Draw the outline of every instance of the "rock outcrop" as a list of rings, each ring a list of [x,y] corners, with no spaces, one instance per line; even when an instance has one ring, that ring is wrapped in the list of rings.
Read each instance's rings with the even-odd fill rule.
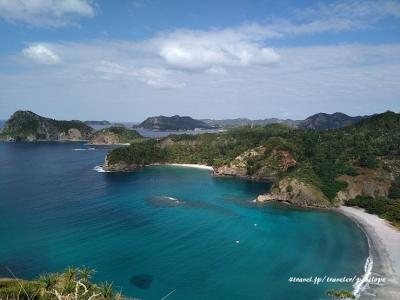
[[[373,170],[365,168],[358,168],[359,175],[355,176],[341,175],[343,176],[338,177],[338,180],[343,181],[347,183],[347,187],[343,190],[338,192],[336,198],[335,196],[334,202],[341,203],[354,198],[358,196],[363,196],[375,198],[380,197],[387,197],[391,186],[391,177],[389,173],[381,169],[375,169]]]
[[[303,207],[307,207],[328,208],[332,206],[331,202],[329,200],[323,193],[320,189],[313,185],[299,180],[296,178],[288,177],[281,180],[274,186],[269,194],[257,196],[257,202],[264,202],[271,201],[286,202]]]
[[[137,131],[128,129],[124,127],[118,126],[112,126],[114,127],[106,128],[102,129],[94,133],[90,138],[89,143],[95,145],[107,145],[128,144],[137,138],[141,138],[141,135]]]
[[[246,151],[244,152],[227,165],[225,165],[215,168],[214,174],[218,176],[231,176],[270,181],[274,181],[278,175],[289,170],[287,169],[294,166],[298,163],[288,151],[278,150],[273,150],[267,154],[267,147],[261,146]],[[255,163],[257,167],[253,173],[252,167]]]

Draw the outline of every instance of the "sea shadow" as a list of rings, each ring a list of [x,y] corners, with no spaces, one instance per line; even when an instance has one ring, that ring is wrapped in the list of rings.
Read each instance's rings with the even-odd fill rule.
[[[130,283],[137,287],[141,289],[148,289],[150,286],[153,280],[153,278],[151,275],[145,274],[137,274],[139,275],[135,275],[130,278]]]

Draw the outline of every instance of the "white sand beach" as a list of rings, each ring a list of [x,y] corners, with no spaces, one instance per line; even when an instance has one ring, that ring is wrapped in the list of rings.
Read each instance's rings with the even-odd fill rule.
[[[400,231],[394,227],[385,220],[378,217],[378,216],[366,213],[363,209],[351,207],[341,206],[337,210],[355,221],[365,232],[369,239],[371,255],[373,259],[372,276],[385,278],[385,282],[379,286],[370,283],[371,291],[373,295],[366,293],[358,299],[391,299],[396,300],[400,299]]]
[[[205,165],[195,164],[183,164],[172,163],[168,164],[165,164],[171,166],[186,167],[202,169],[213,170],[213,167]]]

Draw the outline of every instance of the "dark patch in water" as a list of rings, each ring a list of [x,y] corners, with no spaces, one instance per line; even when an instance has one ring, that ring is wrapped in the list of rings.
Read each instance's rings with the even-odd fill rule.
[[[205,209],[211,211],[222,214],[228,216],[233,216],[235,217],[240,216],[239,214],[232,210],[221,206],[206,202],[202,201],[198,201],[197,200],[193,201],[188,202],[188,206],[195,208]]]
[[[150,286],[153,280],[153,278],[151,275],[145,274],[139,274],[131,277],[130,280],[131,284],[141,289],[148,289]]]

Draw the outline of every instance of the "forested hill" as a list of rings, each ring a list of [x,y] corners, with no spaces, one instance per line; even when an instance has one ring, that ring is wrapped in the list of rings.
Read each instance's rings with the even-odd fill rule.
[[[400,136],[400,114],[387,112],[382,114],[378,114],[353,125],[338,129],[323,131],[296,129],[277,124],[251,128],[247,127],[236,128],[223,133],[211,134],[170,136],[159,141],[150,139],[114,150],[108,155],[106,167],[110,170],[128,170],[148,164],[165,162],[206,164],[214,167],[216,175],[225,175],[269,179],[275,182],[271,195],[277,199],[282,198],[290,202],[296,202],[305,206],[328,206],[347,200],[359,194],[375,197],[388,195],[393,179],[399,176]],[[368,184],[364,189],[363,184]]]
[[[337,112],[332,114],[320,113],[313,115],[298,123],[298,128],[319,130],[334,129],[344,127],[358,122],[365,118],[369,116],[364,117],[358,116],[352,117],[342,113]]]
[[[193,130],[197,128],[205,129],[209,129],[213,128],[213,127],[199,120],[197,120],[187,116],[182,116],[174,115],[176,116],[168,117],[164,116],[150,117],[138,125],[137,127],[155,130]]]

